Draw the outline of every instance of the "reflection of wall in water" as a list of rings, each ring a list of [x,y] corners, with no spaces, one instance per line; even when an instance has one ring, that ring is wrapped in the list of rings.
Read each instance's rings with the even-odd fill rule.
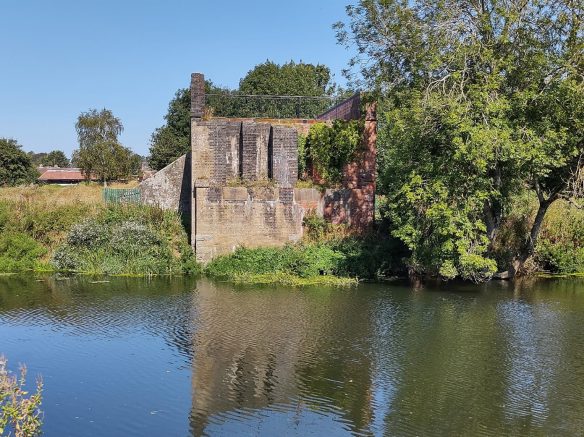
[[[346,306],[351,304],[351,298],[344,299],[338,292],[321,290],[306,293],[274,290],[244,290],[239,292],[202,280],[194,296],[198,314],[193,365],[193,406],[191,424],[195,436],[202,434],[209,421],[220,421],[242,409],[261,410],[279,403],[283,409],[306,408],[306,401],[298,401],[306,395],[328,399],[326,404],[333,404],[342,410],[344,418],[350,421],[356,429],[367,428],[370,418],[370,364],[365,354],[355,350],[348,342],[368,335],[369,329],[366,314],[358,315]],[[353,382],[350,387],[341,385],[350,378]],[[346,318],[353,312],[355,319]]]

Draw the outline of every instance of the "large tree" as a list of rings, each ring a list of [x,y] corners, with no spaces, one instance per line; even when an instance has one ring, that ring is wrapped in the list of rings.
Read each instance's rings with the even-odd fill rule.
[[[54,150],[45,155],[41,160],[41,164],[45,166],[60,167],[68,167],[70,164],[69,160],[63,151],[59,150]]]
[[[118,137],[124,129],[120,120],[114,116],[110,110],[104,108],[100,111],[92,109],[79,115],[76,126],[80,148],[73,153],[73,160],[76,166],[80,167],[87,181],[93,177],[102,181],[105,187],[110,180],[126,179],[131,176],[136,160],[132,151],[119,143]]]
[[[14,139],[0,138],[0,186],[4,185],[13,186],[23,184],[32,183],[36,181],[38,173],[34,167],[28,154],[22,151],[21,147]]]
[[[440,274],[446,277],[461,276],[476,280],[487,279],[496,268],[486,255],[509,208],[511,197],[522,189],[534,190],[540,205],[524,242],[515,255],[510,269],[513,274],[533,254],[542,222],[550,205],[559,198],[577,196],[582,181],[581,172],[584,154],[584,57],[583,32],[584,4],[578,0],[413,0],[360,0],[357,5],[348,7],[349,22],[336,24],[341,43],[357,47],[357,55],[351,62],[351,71],[381,96],[380,179],[393,204],[394,235],[403,240],[411,249],[410,267],[414,272]]]

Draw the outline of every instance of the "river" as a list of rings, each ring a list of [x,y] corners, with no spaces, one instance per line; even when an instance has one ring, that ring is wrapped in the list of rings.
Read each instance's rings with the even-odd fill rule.
[[[144,279],[112,278],[102,283],[86,277],[65,278],[0,276],[0,354],[5,354],[13,371],[20,362],[28,366],[30,383],[37,374],[43,377],[44,436],[121,436],[276,435],[380,435],[403,436],[428,435],[584,435],[584,279],[545,279],[517,282],[493,282],[485,285],[443,284],[414,287],[406,283],[365,284],[349,289],[293,289],[274,287],[236,287],[203,279]]]

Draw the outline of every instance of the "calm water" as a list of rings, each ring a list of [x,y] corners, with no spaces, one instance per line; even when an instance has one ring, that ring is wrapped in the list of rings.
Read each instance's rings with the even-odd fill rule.
[[[493,283],[486,286],[446,285],[414,289],[406,285],[364,285],[352,290],[262,288],[236,288],[203,280],[173,280],[113,279],[108,283],[92,283],[86,278],[65,279],[0,277],[0,349],[14,369],[19,361],[28,364],[30,379],[40,373],[44,379],[45,436],[333,435],[584,435],[584,280],[547,280],[519,283]]]

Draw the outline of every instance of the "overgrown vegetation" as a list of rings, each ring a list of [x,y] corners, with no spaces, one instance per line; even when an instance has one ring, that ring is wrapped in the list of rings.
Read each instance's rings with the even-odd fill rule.
[[[31,189],[10,189],[7,196],[5,189],[0,191],[0,272],[10,273],[34,270],[38,271],[55,270],[71,271],[95,274],[133,274],[138,275],[194,273],[198,270],[184,229],[178,214],[143,205],[102,205],[98,187],[47,187]]]
[[[362,80],[360,85],[376,92],[379,98],[378,117],[379,123],[378,162],[379,186],[391,205],[392,235],[405,243],[412,252],[406,263],[413,273],[486,280],[495,272],[494,249],[505,224],[521,216],[512,207],[514,198],[527,189],[534,194],[536,213],[523,216],[528,232],[517,236],[521,241],[502,268],[511,275],[525,271],[534,258],[554,269],[576,269],[576,265],[561,259],[559,244],[541,234],[547,214],[563,199],[575,201],[583,195],[584,145],[584,3],[570,0],[442,1],[361,0],[347,7],[349,22],[336,24],[339,42],[356,50],[350,65]]]
[[[32,163],[30,156],[24,152],[19,144],[14,139],[0,138],[0,186],[16,186],[16,185],[32,183],[36,181],[38,174]]]
[[[42,413],[40,409],[42,398],[42,391],[43,385],[42,381],[39,377],[36,382],[36,392],[30,394],[25,388],[27,371],[25,366],[20,366],[20,376],[13,375],[7,368],[7,361],[5,357],[0,356],[0,436],[29,437],[40,435],[42,422]]]
[[[51,261],[53,266],[59,270],[96,274],[130,274],[143,275],[196,273],[197,267],[193,259],[190,246],[177,214],[146,206],[137,205],[110,206],[98,212],[96,216],[82,221],[74,225],[68,233],[65,242],[54,253]]]
[[[332,124],[318,123],[312,125],[306,138],[299,141],[299,174],[303,174],[312,166],[316,174],[316,178],[325,182],[329,185],[336,185],[342,182],[343,169],[345,165],[352,161],[361,142],[363,131],[363,121],[359,120],[335,120]]]
[[[214,278],[239,283],[276,283],[284,285],[300,286],[321,284],[326,285],[346,285],[355,283],[360,280],[376,280],[403,272],[401,259],[404,255],[404,248],[399,242],[375,233],[365,236],[353,236],[342,226],[334,226],[313,214],[309,214],[304,220],[305,236],[303,241],[297,244],[291,244],[281,248],[239,248],[232,254],[219,257],[212,261],[205,269],[205,273]]]
[[[539,242],[535,250],[534,256],[526,266],[529,272],[534,271],[567,274],[584,272],[584,211],[580,207],[565,201],[558,201],[551,206],[543,222]],[[519,252],[528,239],[530,224],[533,220],[537,212],[537,199],[527,191],[521,195],[514,198],[511,212],[502,224],[492,249],[494,257],[500,266],[506,266]]]

